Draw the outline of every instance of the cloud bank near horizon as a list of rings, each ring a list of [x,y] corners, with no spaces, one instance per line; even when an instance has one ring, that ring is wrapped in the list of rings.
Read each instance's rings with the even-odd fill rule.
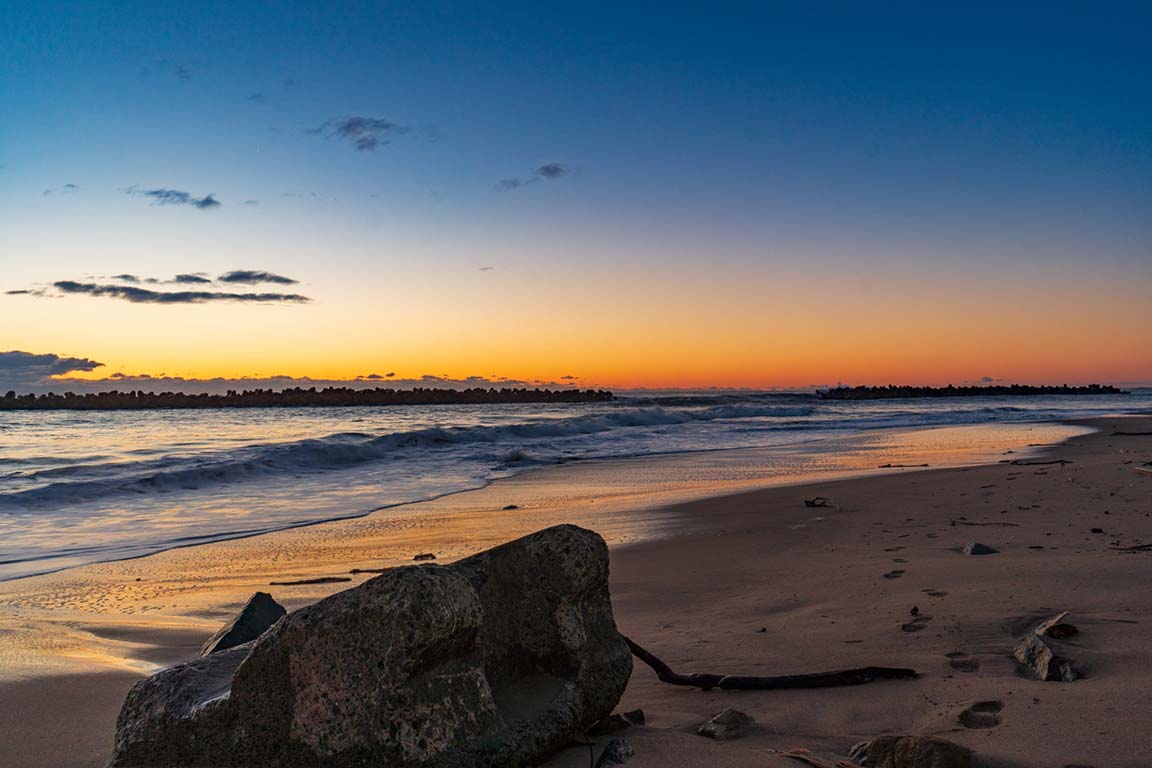
[[[115,372],[98,379],[79,378],[72,374],[90,372],[106,365],[95,360],[51,354],[37,354],[15,350],[0,353],[0,390],[16,389],[22,393],[33,392],[38,394],[49,391],[83,393],[117,390],[137,390],[154,392],[223,393],[230,389],[280,389],[296,387],[331,387],[412,389],[417,387],[459,389],[478,387],[530,387],[571,388],[575,386],[570,376],[558,381],[539,379],[529,380],[490,376],[453,377],[442,374],[425,374],[410,378],[398,377],[395,372],[365,374],[349,379],[330,379],[282,375],[238,377],[193,378],[177,376]]]

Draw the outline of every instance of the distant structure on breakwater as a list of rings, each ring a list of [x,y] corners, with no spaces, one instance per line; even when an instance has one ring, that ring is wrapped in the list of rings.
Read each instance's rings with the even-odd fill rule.
[[[502,388],[472,388],[460,390],[425,388],[402,390],[381,388],[361,389],[331,387],[314,388],[260,389],[240,391],[230,390],[224,394],[189,394],[168,392],[118,391],[78,394],[71,393],[17,394],[12,390],[0,398],[0,410],[116,410],[349,406],[506,404],[531,403],[571,403],[604,402],[614,399],[613,393],[605,390]]]
[[[890,385],[876,386],[838,387],[818,392],[820,399],[833,400],[862,400],[918,398],[985,397],[1061,395],[1118,395],[1130,393],[1112,386],[1094,384],[1083,386],[1036,386],[1015,384],[1004,386],[965,386],[925,387]]]

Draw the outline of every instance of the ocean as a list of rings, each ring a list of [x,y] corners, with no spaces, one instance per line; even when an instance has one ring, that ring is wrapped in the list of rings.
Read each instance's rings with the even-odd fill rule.
[[[978,398],[827,402],[810,395],[780,394],[672,393],[623,396],[607,404],[352,407],[122,411],[33,411],[0,413],[0,581],[92,562],[137,557],[162,550],[344,518],[477,487],[528,468],[575,461],[755,448],[761,463],[779,449],[781,474],[794,471],[796,455],[822,455],[821,467],[834,466],[829,454],[852,449],[852,438],[885,430],[1050,422],[1069,418],[1124,413],[1152,413],[1152,390],[1138,390],[1127,396]]]

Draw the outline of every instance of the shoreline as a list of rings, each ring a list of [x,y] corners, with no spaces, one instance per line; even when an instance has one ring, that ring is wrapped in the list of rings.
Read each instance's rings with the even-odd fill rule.
[[[527,473],[548,472],[560,467],[573,467],[607,465],[636,461],[658,461],[669,458],[689,461],[694,458],[717,454],[754,457],[766,454],[785,453],[802,446],[834,444],[838,441],[864,442],[873,437],[895,436],[940,430],[977,430],[985,428],[1027,429],[1033,426],[1077,426],[1090,420],[1081,419],[1060,421],[1042,420],[964,424],[881,427],[857,430],[842,434],[823,435],[770,446],[706,448],[586,458],[577,457],[567,461],[511,468],[504,474],[487,478],[478,485],[447,490],[424,497],[374,506],[362,511],[286,525],[232,533],[208,534],[190,542],[124,556],[66,565],[45,570],[0,577],[0,585],[17,580],[46,576],[74,569],[146,558],[176,550],[217,544],[360,519],[382,512],[425,504],[453,496],[481,491],[496,483],[505,482]],[[795,485],[873,475],[884,468],[893,473],[910,470],[941,468],[897,464],[887,467],[854,467],[850,470],[814,473],[809,477],[794,481],[775,482],[766,477],[764,487],[779,485]],[[991,454],[974,458],[972,465],[980,464],[991,458]],[[43,561],[72,556],[67,553],[62,553]],[[8,565],[22,564],[29,560],[13,560]],[[967,466],[953,461],[945,466]],[[1032,446],[1018,448],[1025,451]]]
[[[110,746],[118,703],[132,681],[152,667],[185,659],[270,573],[305,576],[381,562],[390,537],[448,560],[482,547],[483,536],[500,542],[566,514],[587,527],[656,534],[612,543],[613,598],[619,627],[679,670],[750,673],[755,670],[804,671],[865,663],[911,665],[925,674],[923,680],[818,692],[733,693],[684,691],[659,684],[638,664],[620,708],[644,707],[650,724],[626,734],[637,750],[633,765],[774,764],[769,748],[799,745],[837,755],[846,738],[904,729],[935,732],[1019,765],[1093,764],[1088,753],[1062,756],[1012,727],[1014,720],[1043,731],[1010,702],[1003,714],[1004,727],[955,733],[956,687],[966,695],[1004,684],[1046,697],[1092,695],[1079,720],[1093,723],[1110,706],[1096,688],[1125,700],[1119,720],[1152,713],[1152,697],[1130,699],[1134,688],[1152,689],[1152,657],[1140,647],[1140,627],[1152,620],[1152,605],[1141,589],[1140,555],[1117,554],[1081,523],[1076,544],[1024,543],[1024,531],[1052,526],[1048,539],[1075,523],[1077,502],[1121,481],[1124,509],[1109,510],[1110,523],[1125,522],[1124,541],[1152,541],[1147,480],[1117,464],[1116,450],[1152,459],[1152,439],[1129,436],[1113,451],[1105,430],[1041,450],[1077,453],[1070,468],[997,464],[909,470],[731,492],[645,506],[620,503],[619,492],[583,462],[562,473],[525,471],[478,490],[420,505],[419,515],[379,516],[218,543],[0,583],[0,633],[28,643],[61,623],[77,634],[77,644],[39,650],[69,662],[24,682],[0,681],[0,733],[23,734],[12,747],[22,766],[101,766],[100,745]],[[1034,683],[1015,676],[1004,655],[1003,625],[1044,608],[1071,609],[1089,644],[1083,651],[1095,671],[1073,684]],[[92,686],[93,705],[67,717],[72,740],[27,733],[34,713],[58,712],[58,681]],[[704,743],[691,729],[729,704],[747,710],[761,723],[750,738],[729,744]],[[510,488],[558,496],[557,510],[523,509],[519,526],[492,512]],[[1129,730],[1124,752],[1113,754],[1094,736],[1083,745],[1112,754],[1102,765],[1133,766],[1152,749]],[[359,582],[276,589],[289,610]],[[952,550],[961,537],[1009,539],[992,558],[964,558]],[[1118,638],[1132,670],[1119,680],[1101,640]],[[934,617],[923,632],[902,632],[911,600]],[[950,652],[966,653],[984,663],[979,673],[947,672]],[[987,611],[998,589],[1012,589],[1013,610]],[[817,491],[839,507],[807,509],[798,500]],[[482,534],[467,547],[446,547],[445,539],[460,531]],[[1152,424],[1147,417],[1116,417],[1072,424]],[[1005,492],[1015,501],[992,519],[984,509]],[[1062,589],[1094,596],[1061,602],[1053,586],[1070,580]],[[1136,602],[1127,608],[1091,606],[1126,597]],[[640,488],[635,498],[660,499],[661,489]],[[965,596],[973,567],[979,594]],[[1018,761],[1028,748],[1047,760]],[[77,673],[74,654],[95,674]],[[1110,623],[1107,613],[1141,624]],[[1029,589],[1046,600],[1016,598]],[[1068,738],[1048,739],[1068,750]],[[988,689],[989,699],[1012,694]],[[566,766],[563,752],[549,764]],[[271,558],[258,568],[252,555]],[[1012,526],[968,524],[1012,522]]]

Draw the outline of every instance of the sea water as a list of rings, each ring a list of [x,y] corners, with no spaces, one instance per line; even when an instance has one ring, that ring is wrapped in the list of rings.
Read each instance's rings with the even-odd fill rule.
[[[757,447],[760,458],[778,448],[782,474],[799,453],[824,454],[823,466],[834,466],[828,455],[852,449],[852,438],[886,429],[1036,422],[1118,413],[1152,413],[1152,390],[1138,390],[1127,396],[922,399],[846,402],[822,401],[811,395],[676,393],[625,396],[608,403],[580,404],[281,408],[125,411],[29,411],[0,413],[0,580],[98,561],[135,557],[167,549],[364,514],[387,507],[477,487],[526,468],[573,461]]]

